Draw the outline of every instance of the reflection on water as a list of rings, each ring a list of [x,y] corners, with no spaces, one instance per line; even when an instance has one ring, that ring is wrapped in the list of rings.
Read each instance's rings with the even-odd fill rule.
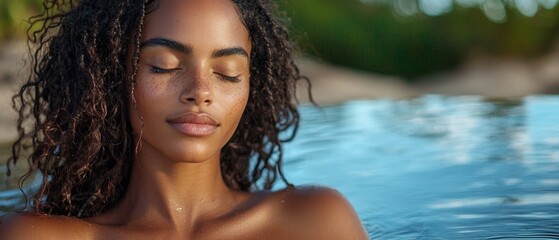
[[[476,97],[458,97],[426,96],[418,99],[398,101],[356,101],[319,109],[308,106],[301,107],[303,121],[297,138],[286,146],[286,158],[285,171],[288,179],[298,184],[320,184],[335,187],[345,194],[354,205],[373,239],[559,239],[559,126],[559,97],[544,96],[502,101],[491,101]]]
[[[397,101],[380,100],[348,102],[340,105],[320,108],[301,106],[302,124],[296,139],[285,146],[286,152],[285,172],[288,179],[297,184],[316,184],[332,186],[345,194],[355,207],[373,239],[559,239],[559,126],[559,97],[544,96],[505,101],[491,101],[476,97],[458,97],[426,96],[417,99]],[[4,212],[18,202],[18,190],[11,189],[0,191],[0,211]]]

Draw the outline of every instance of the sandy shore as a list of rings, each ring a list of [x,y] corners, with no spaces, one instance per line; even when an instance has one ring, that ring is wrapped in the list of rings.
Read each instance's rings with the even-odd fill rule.
[[[24,58],[26,55],[26,46],[24,42],[0,42],[0,143],[10,141],[15,138],[16,134],[15,128],[16,118],[16,113],[12,108],[12,103],[11,98],[19,88],[25,75],[21,73],[24,68]]]
[[[468,62],[458,69],[446,73],[442,73],[422,79],[413,85],[408,84],[401,78],[357,71],[308,59],[302,59],[298,61],[302,74],[307,76],[311,79],[313,96],[316,102],[321,105],[330,105],[357,99],[374,99],[383,98],[396,99],[409,98],[426,94],[471,95],[481,95],[492,98],[515,97],[536,94],[559,92],[559,50],[535,60],[513,59],[478,59]],[[11,141],[15,136],[15,113],[11,108],[11,98],[20,85],[25,75],[21,73],[26,50],[25,43],[21,42],[0,43],[0,142]],[[306,102],[306,86],[302,85],[298,92],[298,97],[302,102]]]

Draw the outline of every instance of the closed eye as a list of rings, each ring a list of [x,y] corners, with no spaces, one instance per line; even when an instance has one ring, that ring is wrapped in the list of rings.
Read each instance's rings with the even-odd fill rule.
[[[240,77],[240,75],[234,76],[229,76],[224,74],[216,73],[215,74],[221,79],[227,81],[233,82],[237,83],[235,82],[239,82],[242,80],[238,77]]]
[[[171,73],[177,70],[179,70],[179,68],[169,68],[171,69],[162,68],[154,66],[151,66],[151,72],[155,74],[160,74]]]

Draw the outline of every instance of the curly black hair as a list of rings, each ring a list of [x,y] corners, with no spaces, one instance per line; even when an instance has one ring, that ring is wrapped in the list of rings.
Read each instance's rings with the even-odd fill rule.
[[[19,137],[12,147],[12,155],[7,165],[14,165],[22,156],[22,150],[31,149],[31,153],[27,158],[30,168],[24,180],[38,169],[42,174],[42,185],[33,198],[33,211],[42,214],[63,215],[81,217],[93,216],[113,206],[122,196],[127,186],[136,146],[128,116],[128,103],[133,97],[139,52],[140,36],[145,16],[157,8],[157,0],[44,0],[44,12],[30,19],[28,35],[32,58],[32,74],[13,99],[13,106],[19,114],[17,126]],[[221,167],[224,180],[230,188],[245,191],[260,189],[271,189],[279,176],[288,186],[292,186],[285,178],[281,170],[282,158],[282,142],[292,140],[300,123],[295,99],[296,81],[303,80],[308,83],[308,79],[300,75],[291,55],[295,47],[289,40],[286,28],[274,15],[276,11],[273,4],[266,0],[231,0],[236,3],[240,16],[249,32],[252,45],[250,68],[251,83],[249,99],[236,132],[221,151]],[[285,139],[280,138],[280,132],[287,132]],[[127,74],[127,67],[133,71]]]

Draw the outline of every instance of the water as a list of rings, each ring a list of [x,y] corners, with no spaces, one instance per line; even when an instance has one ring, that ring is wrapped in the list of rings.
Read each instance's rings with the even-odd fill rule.
[[[297,139],[285,146],[286,152],[284,170],[288,179],[297,185],[316,184],[334,187],[343,193],[354,206],[371,237],[377,239],[559,239],[559,96],[541,96],[505,101],[490,101],[477,97],[458,97],[427,96],[411,100],[393,101],[384,100],[348,102],[340,105],[320,108],[309,106],[301,106],[302,120]],[[0,191],[0,214],[17,203],[18,191],[13,189]]]
[[[542,96],[504,101],[490,101],[477,97],[458,97],[426,96],[418,99],[399,101],[356,101],[319,109],[309,106],[300,107],[303,118],[298,137],[285,147],[287,160],[284,169],[288,179],[297,184],[319,184],[334,187],[341,191],[354,206],[372,239],[559,239],[559,96]]]

